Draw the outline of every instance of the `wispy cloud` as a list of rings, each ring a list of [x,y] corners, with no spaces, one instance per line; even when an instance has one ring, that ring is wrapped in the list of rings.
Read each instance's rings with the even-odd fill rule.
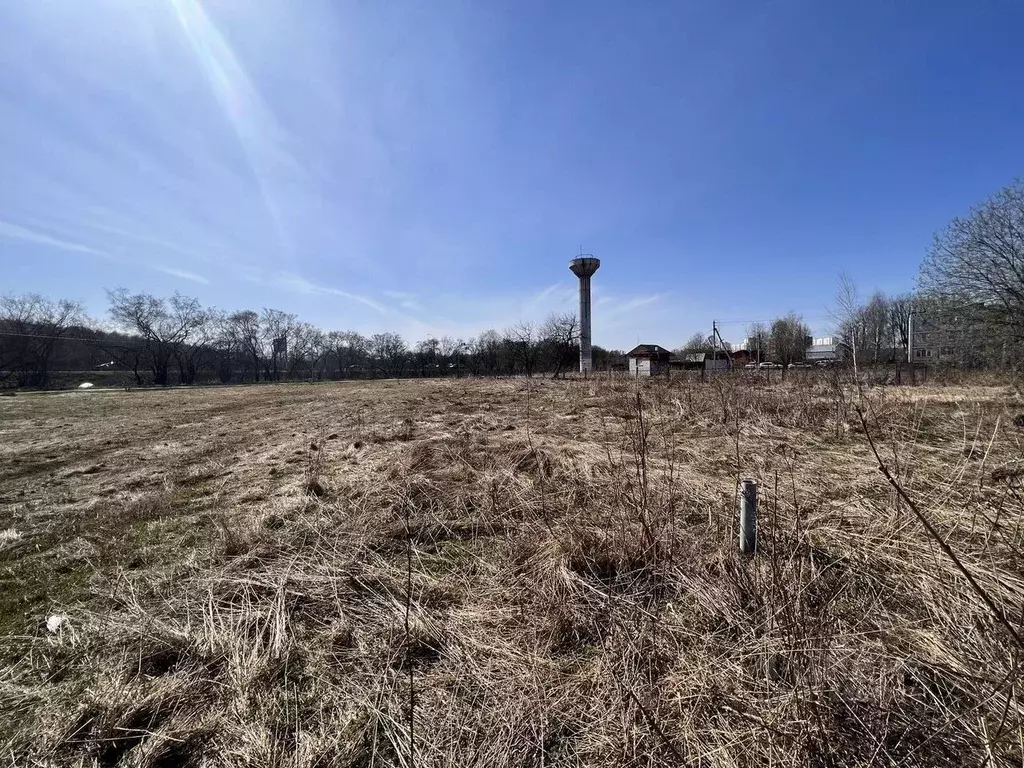
[[[417,294],[409,292],[392,290],[389,289],[382,291],[383,295],[397,302],[400,307],[413,312],[420,311],[422,307],[418,299]]]
[[[85,253],[105,258],[111,258],[111,255],[103,251],[81,244],[54,237],[48,234],[0,220],[0,236],[35,244],[47,246],[73,252]]]
[[[329,286],[317,284],[297,274],[281,272],[268,281],[283,288],[294,292],[315,295],[333,295],[359,302],[382,314],[387,314],[387,309],[377,301],[362,295],[356,294]],[[248,279],[258,282],[268,282],[258,275],[250,275]]]
[[[643,328],[652,324],[661,324],[664,320],[658,316],[665,310],[663,303],[668,294],[657,293],[631,297],[606,296],[595,306],[594,319],[595,327],[610,333],[616,333],[626,328],[635,327]]]
[[[612,311],[619,313],[625,313],[657,302],[664,298],[664,294],[651,294],[651,295],[633,298],[620,303],[612,308]]]
[[[525,308],[526,312],[531,312],[551,298],[554,294],[560,290],[564,292],[568,290],[567,285],[563,282],[558,282],[551,285],[537,293],[526,303]]]
[[[0,220],[0,237],[11,239],[74,253],[81,253],[118,263],[135,264],[138,262],[116,256],[106,251],[94,248],[81,243],[50,235],[44,232]],[[137,265],[168,275],[200,284],[209,285],[210,281],[205,277],[190,271],[168,266],[142,263]]]
[[[99,222],[92,218],[80,222],[84,227],[123,239],[137,242],[190,257],[195,257],[195,249],[190,249],[183,246],[152,235],[126,230],[122,228]]]
[[[160,272],[186,280],[206,285],[210,284],[209,279],[195,273],[170,267],[158,266],[152,268]]]

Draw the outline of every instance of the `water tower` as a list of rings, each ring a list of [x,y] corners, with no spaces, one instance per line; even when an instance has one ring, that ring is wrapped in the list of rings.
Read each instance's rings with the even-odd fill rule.
[[[580,372],[586,372],[592,370],[591,319],[591,278],[600,266],[600,260],[588,254],[580,254],[580,256],[570,261],[570,269],[579,279],[579,312],[580,334],[579,338],[580,354]]]

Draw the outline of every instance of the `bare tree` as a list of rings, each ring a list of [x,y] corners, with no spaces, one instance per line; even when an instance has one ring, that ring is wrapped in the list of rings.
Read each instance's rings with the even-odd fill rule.
[[[446,373],[454,367],[456,375],[461,377],[465,353],[467,347],[466,343],[461,339],[454,339],[449,336],[443,336],[440,341],[439,354],[439,360]]]
[[[432,337],[416,343],[414,350],[414,357],[418,367],[420,376],[425,378],[428,370],[436,370],[440,345],[440,341],[436,338]]]
[[[310,346],[310,354],[311,376],[318,380],[322,380],[328,376],[329,368],[329,359],[332,348],[328,339],[328,335],[320,329],[313,327],[312,339]]]
[[[181,326],[190,328],[187,338],[177,345],[174,352],[179,371],[179,379],[182,384],[195,384],[202,357],[210,354],[217,333],[216,314],[210,310],[202,308],[197,299],[176,295],[169,301],[169,311],[175,323]]]
[[[856,284],[850,276],[844,271],[839,274],[839,282],[835,299],[835,307],[832,313],[837,326],[836,332],[842,343],[850,350],[853,363],[855,380],[858,376],[857,362],[858,352],[863,343],[863,321],[858,290]]]
[[[299,370],[307,370],[309,379],[318,378],[322,361],[328,351],[328,347],[325,334],[317,327],[305,322],[296,322],[291,326],[289,340],[287,378],[296,378]]]
[[[370,347],[375,361],[382,367],[384,371],[392,376],[399,377],[404,371],[405,363],[408,349],[405,342],[399,334],[388,332],[374,335],[370,338]]]
[[[889,317],[888,322],[891,341],[893,348],[909,349],[909,321],[911,313],[914,309],[916,298],[912,293],[900,296],[889,298]],[[903,358],[906,359],[906,352],[904,352]]]
[[[253,381],[260,382],[260,373],[264,349],[259,316],[255,311],[249,310],[234,312],[228,316],[224,331],[230,338],[230,343],[238,348],[240,354],[245,357],[252,369]]]
[[[211,309],[209,323],[212,329],[213,338],[211,343],[214,353],[214,368],[217,376],[221,383],[228,383],[233,379],[235,365],[241,354],[241,346],[230,316],[225,312]]]
[[[146,344],[139,336],[129,334],[113,333],[107,336],[101,344],[102,350],[120,365],[132,371],[134,381],[137,387],[144,385],[143,372],[147,366],[148,358]]]
[[[571,369],[574,358],[578,360],[579,327],[578,316],[574,313],[552,313],[545,321],[540,330],[539,335],[547,349],[553,369],[552,379],[562,375],[564,370]]]
[[[864,346],[872,353],[871,361],[877,365],[882,350],[889,338],[889,302],[883,293],[876,291],[868,302],[859,312],[861,324],[864,331]]]
[[[681,348],[686,353],[693,354],[691,353],[707,352],[711,351],[715,346],[710,336],[702,333],[694,333]]]
[[[533,377],[539,352],[537,341],[537,332],[533,323],[523,321],[511,327],[506,333],[513,361],[519,364],[523,373],[528,376]]]
[[[962,318],[973,317],[989,336],[999,336],[998,347],[1012,346],[1019,353],[1024,344],[1024,182],[1017,180],[972,210],[967,218],[955,218],[944,231],[936,235],[931,249],[922,266],[919,280],[921,291],[934,301],[939,301]]]
[[[747,343],[750,348],[748,351],[753,352],[756,356],[756,361],[759,365],[763,356],[768,352],[770,340],[770,332],[768,326],[762,322],[755,322],[748,327],[747,334]]]
[[[50,365],[55,350],[58,344],[71,328],[82,325],[85,321],[85,310],[81,303],[68,300],[53,301],[38,294],[26,294],[21,296],[9,295],[0,297],[0,378],[10,375],[17,375],[19,385],[45,387],[49,383]]]
[[[502,337],[496,330],[486,330],[478,338],[470,343],[470,364],[473,374],[495,375],[499,372],[502,343]]]
[[[278,340],[283,339],[286,347],[291,333],[298,321],[296,315],[270,308],[264,308],[260,317],[260,332],[262,343],[262,347],[265,351],[263,358],[265,378],[276,380],[280,379],[282,366],[287,359],[287,354],[278,350],[275,345]]]
[[[330,332],[328,340],[329,344],[338,364],[339,376],[343,378],[349,378],[359,374],[363,371],[369,360],[371,345],[369,339],[354,331],[344,331],[340,332]]]
[[[197,300],[176,293],[168,300],[145,293],[131,294],[123,288],[107,292],[110,305],[110,315],[115,325],[129,333],[134,333],[141,337],[146,363],[152,371],[154,384],[168,385],[171,361],[196,330],[205,320]]]
[[[809,343],[810,330],[799,315],[792,312],[773,321],[770,330],[771,347],[775,358],[782,367],[783,378],[790,366],[795,362],[802,361]]]

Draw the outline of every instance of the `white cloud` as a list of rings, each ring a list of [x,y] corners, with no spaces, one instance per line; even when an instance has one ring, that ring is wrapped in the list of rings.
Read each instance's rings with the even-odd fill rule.
[[[169,267],[155,266],[152,268],[160,272],[176,277],[198,283],[207,285],[211,283],[206,277],[184,270]]]
[[[53,237],[46,234],[0,220],[0,236],[41,245],[45,245],[63,250],[74,252],[86,253],[104,258],[111,258],[108,253],[84,245]]]
[[[117,262],[126,263],[136,263],[129,260],[117,257],[110,253],[75,242],[55,237],[42,232],[0,220],[0,237],[2,237],[45,246],[75,253],[82,253]],[[206,277],[189,271],[160,265],[142,264],[141,266],[178,278],[202,284],[211,283]]]
[[[96,221],[94,216],[79,222],[82,226],[106,234],[113,235],[122,239],[131,240],[188,257],[195,257],[197,248],[190,249],[155,236],[149,233],[145,234],[126,230],[122,228]],[[204,246],[203,250],[208,250]]]
[[[646,306],[656,303],[666,297],[662,294],[652,294],[647,296],[643,296],[621,301],[608,297],[606,301],[601,303],[602,307],[607,305],[606,313],[613,317],[620,317],[640,308]]]
[[[409,292],[388,289],[381,291],[383,295],[397,302],[399,306],[407,310],[415,312],[421,311],[422,307],[417,294]]]
[[[560,282],[553,284],[542,290],[533,296],[526,305],[526,310],[532,310],[542,304],[560,290],[564,292],[567,288],[566,284]]]
[[[314,295],[333,295],[359,302],[382,314],[387,314],[387,309],[377,301],[365,296],[314,283],[303,277],[292,273],[278,273],[270,282],[291,291]],[[246,278],[256,282],[264,283],[268,282],[255,273]]]

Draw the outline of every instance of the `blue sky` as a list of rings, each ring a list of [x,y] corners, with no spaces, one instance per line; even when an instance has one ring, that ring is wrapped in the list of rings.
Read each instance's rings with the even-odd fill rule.
[[[715,320],[760,319],[798,310],[823,334],[839,270],[846,269],[865,292],[910,290],[933,231],[1021,174],[1024,167],[1024,3],[820,1],[816,0],[669,2],[348,2],[317,0],[9,0],[0,4],[0,289],[82,299],[97,317],[105,312],[104,288],[188,293],[220,308],[278,307],[329,329],[398,330],[412,342],[429,334],[465,336],[575,307],[574,279],[566,264],[581,246],[604,261],[594,281],[594,342],[626,348],[639,341],[675,346]],[[725,324],[725,338],[743,338],[742,323]]]

